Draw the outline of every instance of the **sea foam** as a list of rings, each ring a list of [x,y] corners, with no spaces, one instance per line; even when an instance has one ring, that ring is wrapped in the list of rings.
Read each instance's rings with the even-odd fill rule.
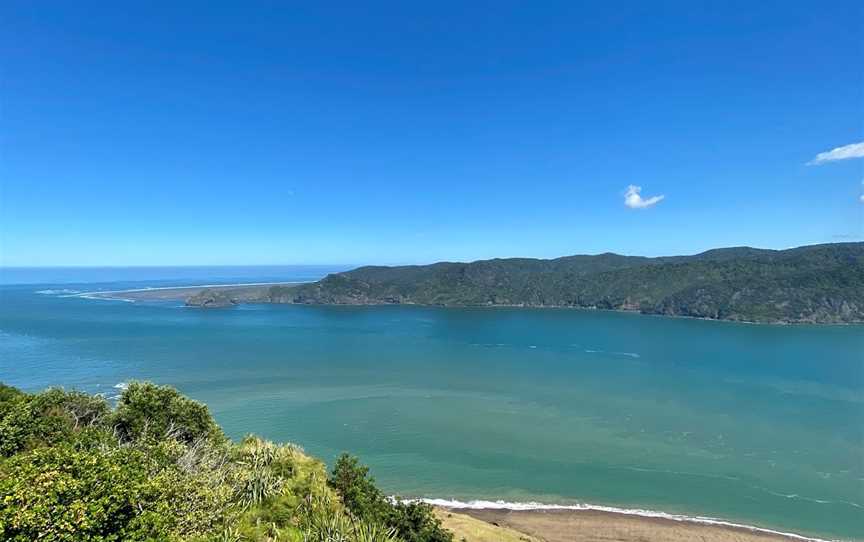
[[[609,351],[590,349],[586,349],[583,351],[587,353],[598,354],[606,354],[622,356],[630,357],[635,359],[641,357],[640,354],[632,352],[614,351]]]
[[[97,293],[89,292],[87,293],[71,294],[68,296],[60,296],[63,297],[77,297],[83,299],[93,300],[108,301],[117,301],[131,303],[135,303],[134,299],[123,298],[117,297],[110,297]]]

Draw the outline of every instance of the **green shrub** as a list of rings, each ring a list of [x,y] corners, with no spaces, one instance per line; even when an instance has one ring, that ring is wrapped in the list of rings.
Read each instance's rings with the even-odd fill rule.
[[[105,427],[111,409],[103,398],[78,392],[68,392],[58,388],[53,388],[36,395],[10,392],[15,389],[6,387],[1,391],[4,398],[0,400],[0,455],[10,455],[19,451],[76,440],[80,433],[88,433],[93,437],[92,429]]]
[[[224,436],[210,414],[206,406],[183,396],[175,389],[167,386],[158,386],[152,383],[132,382],[121,395],[113,419],[113,424],[121,439],[128,441],[147,439],[158,440],[170,437],[189,444],[198,439],[224,440]]]
[[[342,454],[335,464],[328,482],[340,495],[345,506],[356,516],[370,523],[383,525],[394,530],[399,537],[407,542],[453,542],[452,534],[443,528],[439,520],[435,517],[431,506],[422,502],[391,501],[375,486],[374,479],[370,476],[368,467],[361,465],[358,459],[347,454]]]
[[[0,540],[14,542],[37,540],[48,542],[153,542],[157,541],[198,542],[232,541],[237,542],[448,542],[452,540],[432,515],[430,506],[413,503],[391,503],[375,485],[366,468],[349,455],[340,458],[329,481],[324,464],[295,446],[275,444],[251,435],[236,445],[226,439],[204,406],[181,395],[175,389],[135,382],[122,395],[113,413],[104,399],[54,388],[32,396],[0,384],[0,451],[6,458],[0,458]]]
[[[0,415],[7,406],[15,402],[23,399],[27,397],[26,394],[17,388],[0,383]]]
[[[37,419],[30,407],[28,398],[9,400],[3,403],[0,413],[0,456],[9,456],[23,449],[34,432]]]
[[[443,528],[440,521],[434,514],[432,506],[422,502],[413,502],[397,501],[392,506],[392,511],[387,524],[397,532],[401,538],[408,542],[453,542],[453,537],[452,533]]]
[[[55,541],[112,541],[163,540],[208,531],[221,524],[229,514],[231,492],[213,481],[212,473],[204,470],[192,473],[181,471],[176,460],[183,449],[170,442],[151,447],[118,447],[99,450],[80,450],[67,443],[15,455],[0,466],[0,539],[14,541],[46,540]]]
[[[343,508],[327,494],[311,495],[305,499],[301,508],[302,526],[304,537],[304,542],[401,542],[394,528],[384,526],[367,518],[359,519],[353,514],[346,514]]]
[[[236,462],[242,468],[238,469],[239,475],[234,483],[236,500],[243,506],[247,507],[260,504],[281,494],[286,479],[291,473],[290,461],[287,466],[280,459],[282,449],[271,442],[252,438],[248,438],[241,444]]]
[[[132,520],[140,514],[135,505],[141,502],[142,489],[147,482],[146,460],[143,455],[131,450],[118,450],[105,454],[96,454],[75,450],[66,445],[39,449],[13,457],[3,465],[0,480],[0,492],[3,496],[3,503],[0,509],[0,532],[5,540],[19,541],[42,540],[62,541],[87,540],[103,541],[134,539],[128,536],[127,529]]]
[[[337,460],[333,468],[328,484],[339,493],[345,506],[356,516],[380,522],[384,522],[389,514],[391,507],[385,496],[374,484],[374,480],[369,474],[369,468],[360,464],[357,458],[343,452]]]
[[[104,398],[75,391],[68,391],[58,388],[53,388],[32,397],[32,404],[35,411],[42,417],[54,416],[66,419],[71,430],[76,430],[86,427],[101,426],[106,422],[110,412],[110,408]]]

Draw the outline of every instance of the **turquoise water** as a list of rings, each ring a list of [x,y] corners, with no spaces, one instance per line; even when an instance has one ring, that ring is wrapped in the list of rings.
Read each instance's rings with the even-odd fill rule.
[[[137,378],[169,384],[206,403],[232,438],[251,431],[275,440],[296,442],[328,460],[344,449],[361,456],[386,490],[408,496],[560,503],[582,502],[715,517],[777,529],[837,538],[864,538],[864,328],[857,326],[758,326],[602,312],[567,310],[250,306],[214,311],[191,310],[174,303],[132,303],[75,298],[75,291],[231,281],[308,280],[327,271],[323,268],[274,268],[269,270],[128,271],[116,281],[110,269],[94,273],[29,275],[50,283],[0,286],[0,380],[33,391],[55,384],[114,395],[116,384]]]

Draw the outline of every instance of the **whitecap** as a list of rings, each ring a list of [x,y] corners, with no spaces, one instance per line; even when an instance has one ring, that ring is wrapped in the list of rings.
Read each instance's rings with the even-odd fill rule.
[[[44,295],[54,295],[71,294],[75,294],[80,293],[80,291],[71,289],[61,288],[63,289],[49,289],[39,290],[34,293]]]
[[[117,301],[131,303],[135,303],[134,299],[123,298],[117,297],[109,297],[102,295],[91,293],[84,293],[80,294],[71,294],[67,297],[77,297],[83,299],[93,300],[108,301]]]
[[[584,352],[594,354],[606,354],[622,356],[630,357],[635,359],[641,357],[640,354],[632,352],[614,351],[609,351],[590,349],[585,349]]]

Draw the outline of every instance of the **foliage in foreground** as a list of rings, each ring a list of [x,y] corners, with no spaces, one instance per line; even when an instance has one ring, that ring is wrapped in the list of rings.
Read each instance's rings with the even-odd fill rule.
[[[360,464],[357,458],[343,453],[337,460],[328,483],[342,497],[344,505],[351,512],[356,515],[390,527],[406,542],[448,542],[452,540],[452,534],[442,528],[438,519],[434,516],[432,507],[426,503],[418,502],[394,501],[388,498],[376,487],[367,467]]]
[[[389,501],[368,476],[368,469],[349,456],[341,457],[329,479],[323,463],[293,445],[278,445],[250,435],[238,444],[227,440],[204,406],[183,396],[172,388],[134,382],[124,391],[114,409],[103,398],[55,389],[32,395],[0,383],[0,540],[19,542],[35,540],[111,542],[136,541],[238,542],[243,541],[347,542],[446,542],[452,540],[426,505]]]

